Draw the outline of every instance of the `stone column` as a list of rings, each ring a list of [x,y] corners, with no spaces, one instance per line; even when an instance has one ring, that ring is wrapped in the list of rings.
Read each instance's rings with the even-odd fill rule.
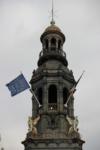
[[[58,39],[56,37],[56,52],[58,49]]]
[[[48,108],[48,90],[47,81],[44,85],[43,90],[43,111],[46,112],[47,112]]]
[[[43,41],[42,45],[42,49],[45,50],[46,46],[45,41]]]
[[[48,39],[48,49],[50,52],[51,44],[51,39]]]
[[[68,108],[68,116],[73,118],[74,116],[74,97],[72,96],[69,101],[68,104],[67,108],[68,106],[67,110]]]
[[[63,112],[63,107],[64,109],[63,102],[63,95],[62,86],[62,82],[59,82],[57,92],[57,101],[58,99],[57,103],[58,109],[59,112]]]

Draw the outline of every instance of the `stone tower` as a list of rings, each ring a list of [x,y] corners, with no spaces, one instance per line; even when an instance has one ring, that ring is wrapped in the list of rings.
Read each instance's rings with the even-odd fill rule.
[[[25,146],[25,150],[58,150],[82,150],[82,146],[84,142],[81,138],[77,127],[78,122],[77,117],[74,116],[74,98],[72,93],[72,90],[76,83],[72,71],[68,69],[68,62],[66,58],[66,54],[63,50],[63,45],[65,41],[65,36],[62,32],[60,28],[56,26],[54,21],[51,21],[51,23],[49,27],[47,27],[43,33],[40,38],[42,45],[42,50],[39,55],[38,65],[37,69],[33,71],[33,74],[30,82],[32,91],[32,117],[29,117],[29,130],[27,134],[26,139],[22,142]]]

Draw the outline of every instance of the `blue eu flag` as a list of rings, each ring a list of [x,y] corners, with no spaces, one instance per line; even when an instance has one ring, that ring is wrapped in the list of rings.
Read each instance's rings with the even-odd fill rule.
[[[19,76],[7,84],[6,85],[11,93],[11,96],[14,96],[20,93],[25,90],[30,88],[30,87],[23,74],[20,74]]]

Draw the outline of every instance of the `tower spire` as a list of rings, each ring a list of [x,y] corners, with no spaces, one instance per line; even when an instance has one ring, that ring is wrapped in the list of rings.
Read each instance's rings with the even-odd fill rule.
[[[52,8],[51,13],[52,11],[52,16],[51,25],[54,25],[55,24],[54,17],[54,1],[52,0]]]

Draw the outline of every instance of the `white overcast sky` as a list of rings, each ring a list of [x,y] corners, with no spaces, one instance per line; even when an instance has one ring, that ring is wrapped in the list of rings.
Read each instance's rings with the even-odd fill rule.
[[[23,150],[24,148],[21,143],[25,138],[27,131],[27,122],[28,118],[31,114],[31,94],[28,90],[12,98],[5,84],[13,79],[22,71],[28,81],[31,79],[32,71],[37,68],[37,62],[39,53],[42,48],[40,41],[40,36],[44,30],[49,24],[50,22],[51,0],[0,0],[0,132],[2,136],[2,141],[0,144],[5,147],[5,150]],[[77,88],[77,92],[75,94],[75,115],[77,115],[79,119],[79,127],[82,137],[86,142],[84,145],[84,150],[100,150],[100,0],[55,0],[55,20],[57,25],[61,28],[66,37],[66,42],[64,46],[64,50],[67,54],[67,58],[69,62],[69,68],[73,70],[76,81],[84,69],[86,71],[84,76],[80,82]]]

